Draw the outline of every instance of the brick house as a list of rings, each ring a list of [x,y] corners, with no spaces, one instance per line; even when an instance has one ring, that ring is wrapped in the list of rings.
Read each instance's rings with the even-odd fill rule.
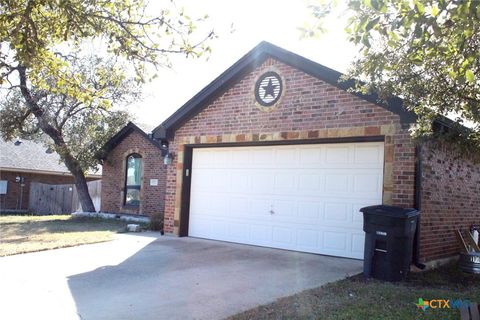
[[[102,181],[101,211],[114,213],[135,214],[154,216],[163,215],[164,209],[164,201],[166,182],[166,166],[163,159],[167,149],[157,140],[152,139],[141,129],[133,123],[129,123],[106,143],[105,157],[103,161],[103,175],[106,179]],[[135,169],[141,170],[141,175],[137,175],[137,179],[131,179],[134,175],[130,175],[130,180],[127,173],[134,173]],[[131,163],[139,163],[139,167],[128,170],[129,158]],[[130,190],[130,194],[125,191]]]
[[[353,82],[339,82],[340,73],[263,41],[201,91],[148,135],[133,128],[118,145],[110,144],[109,164],[104,167],[103,185],[110,185],[102,196],[102,210],[150,214],[161,212],[164,218],[164,231],[179,236],[190,236],[354,258],[363,258],[362,215],[357,211],[361,207],[380,203],[421,209],[422,214],[417,254],[423,262],[452,257],[458,250],[453,230],[480,223],[480,165],[455,154],[448,146],[438,147],[431,144],[415,145],[410,137],[409,129],[416,116],[403,108],[401,99],[396,98],[385,103],[379,102],[375,94],[365,95],[347,92]],[[126,170],[129,155],[138,153],[145,158],[137,208],[132,211],[125,206]],[[435,125],[448,131],[450,122],[441,120]],[[163,165],[165,155],[174,159],[170,165]],[[150,179],[158,179],[158,185],[151,187]]]
[[[8,142],[0,138],[0,212],[24,212],[29,210],[30,187],[32,182],[54,185],[69,184],[75,183],[73,177],[64,164],[60,162],[60,158],[58,154],[48,151],[43,144],[32,141],[22,141],[20,140]],[[101,179],[101,172],[89,172],[86,177],[88,182]]]

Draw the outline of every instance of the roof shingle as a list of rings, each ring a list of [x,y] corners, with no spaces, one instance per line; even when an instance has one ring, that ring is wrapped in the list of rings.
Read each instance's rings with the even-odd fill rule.
[[[15,145],[14,141],[7,142],[0,138],[0,169],[7,170],[15,170],[40,171],[56,173],[62,173],[70,174],[70,173],[64,164],[60,161],[60,157],[56,152],[50,153],[46,152],[46,147],[41,143],[25,140],[20,140],[22,141],[19,145]],[[90,172],[88,174],[101,175],[101,171]]]

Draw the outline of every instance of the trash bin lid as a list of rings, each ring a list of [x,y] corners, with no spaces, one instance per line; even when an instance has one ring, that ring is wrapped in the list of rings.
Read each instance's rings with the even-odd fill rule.
[[[418,210],[411,208],[403,208],[395,206],[383,205],[375,205],[361,208],[360,210],[362,213],[386,216],[400,218],[408,218],[416,216],[420,214]]]

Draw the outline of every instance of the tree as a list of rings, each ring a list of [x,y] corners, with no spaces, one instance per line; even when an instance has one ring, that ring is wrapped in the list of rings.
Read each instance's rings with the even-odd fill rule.
[[[72,71],[82,78],[83,85],[91,87],[89,102],[83,102],[63,92],[58,93],[42,90],[23,84],[28,88],[26,93],[19,90],[10,90],[4,99],[0,100],[0,124],[3,136],[7,141],[17,136],[27,139],[39,140],[58,153],[68,169],[75,178],[78,195],[82,202],[82,210],[89,211],[95,209],[92,201],[89,195],[85,177],[85,170],[96,169],[98,162],[96,158],[105,142],[124,125],[129,117],[129,113],[113,106],[127,104],[138,97],[140,91],[138,87],[132,80],[124,79],[111,62],[94,56],[79,58],[72,55],[68,59]],[[57,80],[46,73],[43,79],[48,87],[55,87]],[[33,109],[25,103],[25,94],[33,99],[38,109]],[[48,131],[42,131],[41,120],[48,124],[42,126]],[[25,79],[20,78],[20,84],[25,83]],[[42,114],[40,119],[34,112]],[[51,139],[46,141],[45,134]],[[21,78],[23,73],[20,71]]]
[[[138,97],[140,85],[156,75],[148,71],[149,67],[169,66],[168,58],[171,53],[197,57],[210,50],[207,41],[215,36],[213,31],[196,32],[197,24],[206,18],[194,20],[173,6],[151,15],[142,1],[114,0],[110,1],[96,0],[81,1],[77,0],[53,1],[33,0],[0,0],[0,82],[2,93],[0,116],[1,134],[6,139],[11,139],[16,135],[32,138],[39,136],[48,136],[48,142],[60,156],[74,177],[82,209],[88,212],[95,211],[85,180],[85,171],[97,165],[95,155],[100,147],[126,120],[127,114],[117,108]]]
[[[457,130],[450,131],[457,137],[462,136],[463,145],[468,147],[472,153],[480,153],[480,2],[473,0],[458,1],[436,0],[347,0],[345,10],[340,14],[348,16],[346,28],[350,41],[359,47],[359,54],[351,66],[348,77],[363,81],[358,83],[357,90],[365,92],[374,90],[384,99],[393,95],[403,98],[405,106],[417,114],[418,119],[414,134],[418,136],[431,135],[431,121],[441,116],[454,117]],[[322,29],[322,22],[338,8],[334,0],[311,6],[315,23],[303,31],[308,36],[316,36]],[[459,125],[467,122],[472,130],[466,130]]]

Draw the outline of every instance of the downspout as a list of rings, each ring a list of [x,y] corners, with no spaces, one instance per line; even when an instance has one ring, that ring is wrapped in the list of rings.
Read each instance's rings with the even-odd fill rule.
[[[422,170],[423,166],[422,159],[422,149],[421,145],[417,145],[415,149],[416,162],[415,163],[415,196],[414,205],[416,210],[421,211],[421,202],[422,180]],[[413,264],[418,268],[422,270],[426,268],[425,264],[420,262],[420,233],[421,215],[418,215],[417,226],[414,237],[413,260]]]

